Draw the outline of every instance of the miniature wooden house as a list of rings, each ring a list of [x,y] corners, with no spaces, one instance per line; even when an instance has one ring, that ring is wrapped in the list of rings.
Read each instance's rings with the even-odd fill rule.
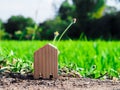
[[[38,50],[34,53],[34,77],[35,79],[39,79],[40,77],[46,79],[53,78],[57,78],[58,76],[58,51],[56,47],[51,44],[48,44],[44,46]]]

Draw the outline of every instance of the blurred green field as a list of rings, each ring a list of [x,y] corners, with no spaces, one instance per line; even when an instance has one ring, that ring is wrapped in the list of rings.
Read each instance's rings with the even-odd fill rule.
[[[120,42],[118,41],[59,41],[61,42],[57,43],[57,46],[60,52],[58,61],[59,63],[59,69],[65,67],[71,70],[75,70],[80,73],[83,77],[98,78],[110,78],[115,77],[120,78]],[[32,72],[33,70],[33,55],[34,51],[48,43],[52,43],[49,41],[0,41],[0,63],[1,67],[5,67],[7,68],[9,67],[12,72],[19,72],[28,71]]]

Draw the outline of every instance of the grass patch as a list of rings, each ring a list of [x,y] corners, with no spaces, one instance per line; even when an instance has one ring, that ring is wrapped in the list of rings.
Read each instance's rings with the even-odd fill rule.
[[[120,76],[120,42],[118,41],[77,41],[62,41],[58,42],[57,46],[60,52],[58,61],[59,63],[59,69],[66,67],[69,70],[74,70],[80,73],[83,77],[98,78],[104,79],[105,78],[110,78],[115,77],[119,78]],[[2,69],[8,68],[13,72],[19,72],[23,73],[28,72],[32,72],[33,70],[33,54],[35,51],[36,50],[44,45],[50,41],[0,41],[0,65],[1,67],[0,72],[4,71]]]

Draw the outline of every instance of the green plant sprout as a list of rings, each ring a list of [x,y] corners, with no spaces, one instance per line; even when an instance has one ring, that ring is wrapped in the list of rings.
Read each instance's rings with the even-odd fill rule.
[[[59,34],[59,32],[57,30],[55,33],[54,31],[54,36],[53,43],[54,43]]]
[[[63,36],[72,25],[72,24],[76,23],[76,18],[73,18],[73,20],[64,31],[59,38],[58,41],[59,42]]]
[[[58,40],[58,43],[60,41],[63,36],[74,23],[76,23],[76,18],[73,18],[72,22],[70,23],[60,36]],[[53,44],[55,42],[57,37],[58,37],[59,33],[56,31],[55,33],[54,31],[54,35]]]

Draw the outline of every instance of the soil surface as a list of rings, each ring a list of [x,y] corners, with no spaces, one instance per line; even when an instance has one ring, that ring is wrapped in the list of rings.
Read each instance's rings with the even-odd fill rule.
[[[76,78],[64,76],[60,76],[56,79],[52,79],[46,80],[44,79],[34,80],[32,75],[31,74],[27,75],[13,74],[14,73],[10,74],[6,74],[4,75],[0,74],[0,90],[120,90],[120,81],[115,79],[116,80],[104,80],[94,79],[78,77]]]

